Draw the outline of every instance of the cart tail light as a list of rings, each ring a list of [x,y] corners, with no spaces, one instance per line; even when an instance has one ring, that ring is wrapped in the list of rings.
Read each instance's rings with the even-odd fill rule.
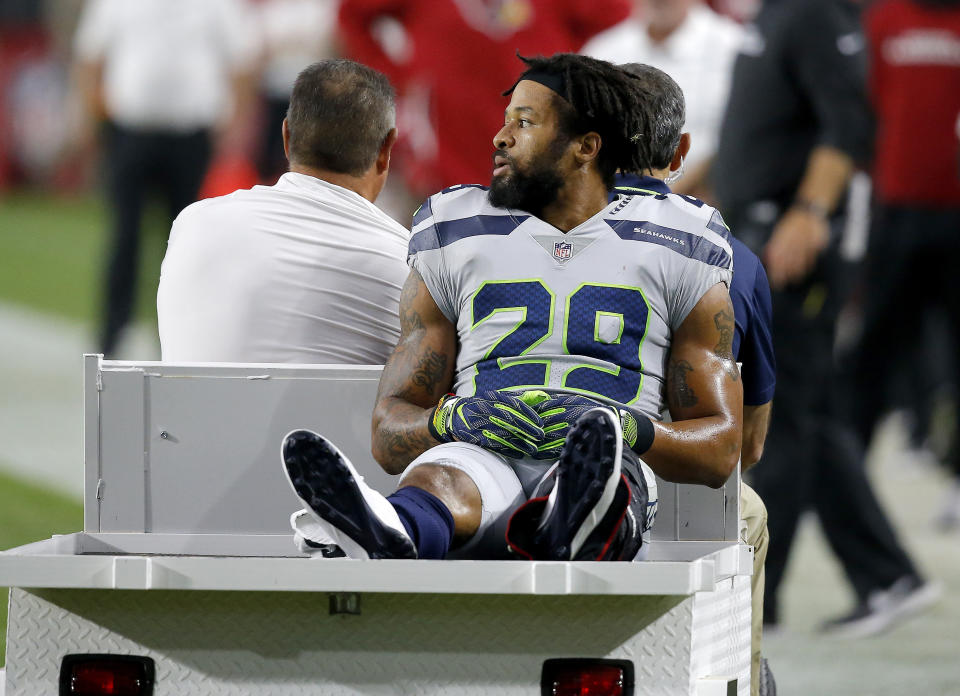
[[[541,696],[632,696],[634,692],[634,674],[632,662],[626,660],[578,659],[549,659],[544,662],[541,679]]]
[[[152,696],[155,671],[153,659],[146,657],[102,654],[66,655],[61,665],[60,680],[60,696]]]

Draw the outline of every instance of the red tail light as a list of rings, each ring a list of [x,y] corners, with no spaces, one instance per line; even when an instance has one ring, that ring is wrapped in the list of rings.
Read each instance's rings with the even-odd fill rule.
[[[154,664],[152,658],[118,655],[66,655],[62,662],[60,676],[60,696],[151,696],[153,692],[154,676]]]
[[[541,696],[632,696],[634,684],[633,663],[625,660],[578,659],[549,659],[544,662],[541,679]]]

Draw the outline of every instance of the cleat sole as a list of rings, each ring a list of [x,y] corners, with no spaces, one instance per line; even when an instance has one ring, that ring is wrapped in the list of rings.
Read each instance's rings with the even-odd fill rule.
[[[295,493],[314,515],[333,526],[341,537],[337,540],[348,556],[376,559],[391,558],[416,558],[416,552],[410,539],[381,521],[366,502],[353,468],[334,445],[318,434],[303,430],[290,433],[283,441],[282,458],[287,477]]]

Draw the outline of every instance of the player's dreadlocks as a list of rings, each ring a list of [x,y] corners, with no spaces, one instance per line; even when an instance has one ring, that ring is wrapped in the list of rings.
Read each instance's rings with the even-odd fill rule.
[[[547,57],[519,57],[528,67],[512,87],[503,94],[508,96],[520,81],[539,75],[551,78],[549,86],[566,101],[568,108],[561,110],[561,127],[571,135],[595,131],[601,136],[602,144],[598,159],[600,172],[607,187],[612,189],[614,173],[619,169],[636,172],[651,168],[656,158],[650,143],[651,130],[656,116],[649,93],[644,89],[640,80],[608,62],[575,54],[562,53]]]

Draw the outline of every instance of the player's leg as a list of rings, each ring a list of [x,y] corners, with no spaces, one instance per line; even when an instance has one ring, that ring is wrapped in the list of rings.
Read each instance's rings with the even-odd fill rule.
[[[387,498],[367,486],[348,460],[324,437],[308,431],[295,431],[285,438],[282,455],[286,473],[296,493],[307,507],[307,515],[296,513],[291,520],[303,551],[312,544],[321,551],[330,544],[338,545],[351,557],[373,558],[400,557],[443,558],[451,548],[473,546],[493,522],[522,500],[523,494],[518,478],[504,457],[467,443],[448,443],[432,448],[411,463],[402,476],[398,490]],[[498,547],[503,548],[502,533]]]
[[[481,494],[477,486],[469,475],[462,470],[435,460],[431,462],[422,462],[415,466],[402,479],[397,491],[387,498],[396,509],[403,524],[418,550],[418,556],[422,558],[444,558],[454,544],[461,545],[473,537],[479,528],[482,516]]]
[[[420,501],[424,495],[432,496],[447,509],[453,521],[452,534],[446,550],[449,557],[479,559],[509,558],[504,541],[504,534],[509,513],[525,499],[521,477],[517,472],[517,461],[468,443],[450,442],[432,448],[413,461],[402,474],[397,492],[389,498],[401,512],[401,516],[415,538],[421,533],[417,528],[430,523],[428,516],[408,503]],[[530,464],[542,474],[549,464],[530,460]]]

